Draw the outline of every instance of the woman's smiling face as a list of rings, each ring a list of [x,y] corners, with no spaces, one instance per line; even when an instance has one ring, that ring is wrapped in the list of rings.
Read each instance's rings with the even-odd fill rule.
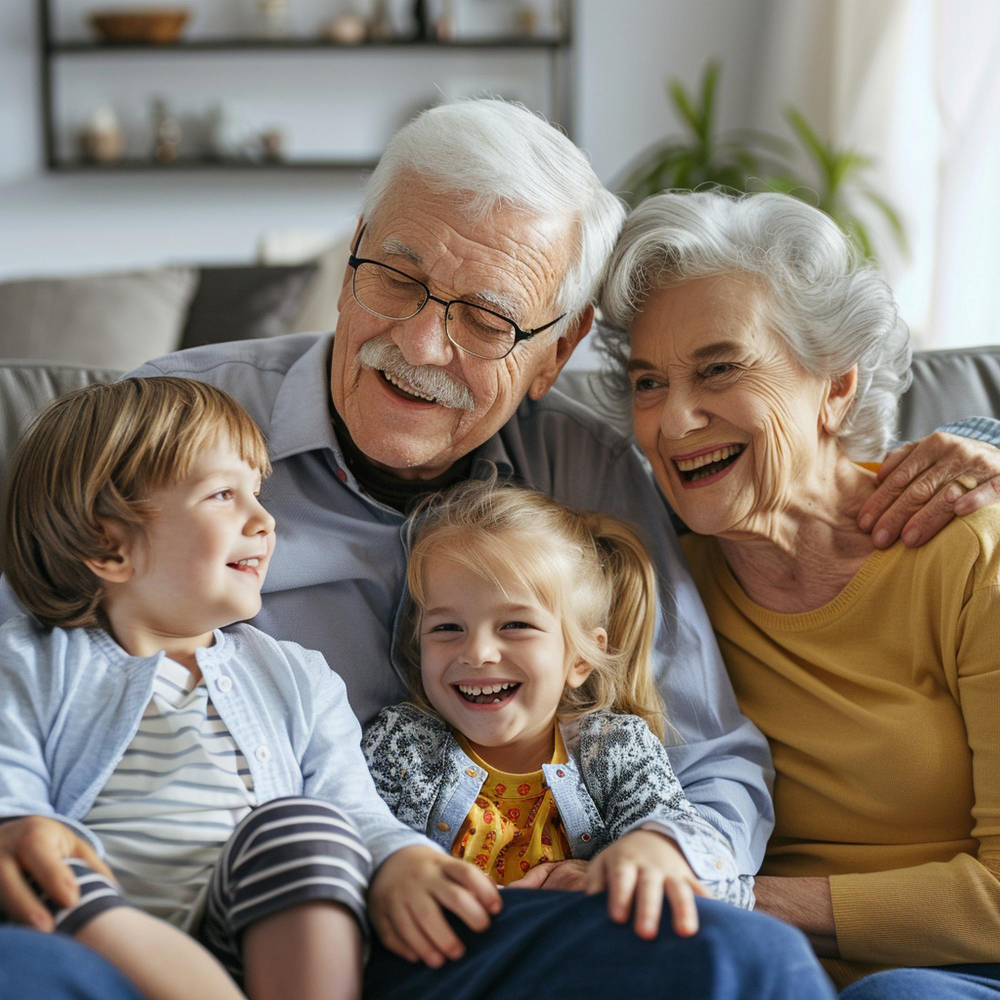
[[[740,536],[755,525],[756,520],[785,509],[795,484],[815,470],[821,434],[821,414],[830,382],[803,369],[782,339],[769,327],[765,289],[745,275],[722,275],[691,280],[652,290],[630,330],[631,351],[628,371],[633,390],[633,417],[636,437],[672,507],[692,530],[704,534]]]

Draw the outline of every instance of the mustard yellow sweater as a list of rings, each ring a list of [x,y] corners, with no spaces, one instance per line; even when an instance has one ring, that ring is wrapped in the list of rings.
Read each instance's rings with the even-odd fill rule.
[[[839,986],[881,966],[1000,962],[1000,513],[993,507],[955,521],[923,547],[912,551],[899,544],[870,556],[837,598],[812,613],[776,614],[750,601],[729,570],[715,538],[685,535],[682,543],[718,638],[742,710],[768,737],[776,770],[775,795],[776,827],[760,874],[782,876],[829,876],[839,947],[845,962],[827,964]]]

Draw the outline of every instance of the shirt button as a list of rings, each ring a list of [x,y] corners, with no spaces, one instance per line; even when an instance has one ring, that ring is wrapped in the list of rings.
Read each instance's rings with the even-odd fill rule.
[[[717,870],[722,870],[724,866],[722,860],[717,860],[715,866]]]
[[[557,777],[561,778],[565,776],[565,772],[561,769],[559,769],[555,772]]]
[[[223,693],[228,693],[232,688],[233,684],[232,679],[228,676],[222,676],[217,679],[216,685],[218,690]]]
[[[342,482],[346,483],[347,479],[347,474],[343,468],[337,468],[336,473],[337,478]]]
[[[581,834],[581,839],[584,843],[589,842],[592,838],[590,833],[585,832]]]
[[[438,831],[446,832],[450,830],[450,824],[442,821],[437,824]]]
[[[255,752],[255,756],[258,761],[262,763],[265,763],[271,759],[271,752],[268,747],[261,745]]]

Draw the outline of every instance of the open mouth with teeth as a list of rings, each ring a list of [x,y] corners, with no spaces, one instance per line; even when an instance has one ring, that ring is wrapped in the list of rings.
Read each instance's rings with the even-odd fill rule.
[[[479,686],[459,684],[453,686],[462,699],[472,704],[500,704],[510,699],[520,687],[520,683],[508,682],[495,683],[497,684]]]
[[[227,567],[241,572],[246,572],[256,576],[258,575],[258,568],[261,561],[259,557],[252,557],[227,564]]]
[[[378,373],[382,380],[396,393],[405,399],[417,402],[430,403],[435,403],[436,399],[430,395],[420,392],[398,377],[379,369]]]
[[[735,463],[745,449],[746,444],[731,444],[692,458],[680,460],[674,459],[674,463],[680,474],[682,480],[687,483],[692,483],[718,474],[726,470]]]

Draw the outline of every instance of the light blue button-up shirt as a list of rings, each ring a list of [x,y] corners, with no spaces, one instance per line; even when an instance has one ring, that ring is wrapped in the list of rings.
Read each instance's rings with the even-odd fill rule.
[[[103,854],[101,842],[81,823],[134,737],[150,699],[163,652],[150,657],[132,657],[101,629],[48,629],[24,615],[9,619],[0,629],[0,817],[47,815],[71,825]],[[244,623],[215,633],[215,645],[195,651],[211,700],[248,764],[258,804],[289,796],[306,796],[334,804],[354,822],[377,867],[393,852],[409,845],[435,846],[395,818],[377,792],[360,747],[361,729],[349,706],[343,682],[318,653],[291,642],[279,642]]]
[[[144,365],[132,374],[144,376],[173,375],[203,380],[223,388],[247,408],[267,438],[274,473],[265,483],[260,498],[277,522],[277,544],[264,585],[263,608],[253,623],[269,635],[320,650],[345,682],[352,707],[363,723],[407,694],[391,656],[395,623],[405,584],[406,555],[401,530],[403,515],[366,495],[347,468],[329,416],[331,335],[296,334],[272,339],[220,344],[177,353]],[[654,666],[677,742],[668,748],[670,762],[691,803],[731,841],[738,871],[756,873],[773,825],[770,754],[764,737],[740,712],[706,614],[680,551],[667,507],[642,457],[629,439],[594,412],[554,389],[538,402],[526,398],[506,425],[475,451],[471,475],[484,476],[493,466],[566,504],[611,513],[636,526],[657,567],[660,599]],[[0,598],[0,621],[18,609],[6,587]]]

